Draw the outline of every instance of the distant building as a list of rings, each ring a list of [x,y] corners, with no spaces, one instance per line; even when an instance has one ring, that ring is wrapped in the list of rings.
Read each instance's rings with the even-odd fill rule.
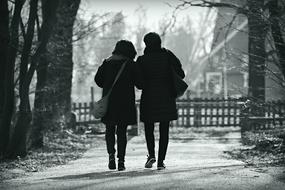
[[[199,91],[198,95],[201,97],[236,97],[247,96],[248,92],[248,30],[247,19],[245,15],[239,14],[237,16],[235,9],[225,8],[218,8],[218,10],[211,51],[213,52],[209,57],[206,63],[206,66],[203,71],[199,86]],[[280,72],[276,66],[270,62],[266,62],[266,66],[271,70],[266,72],[266,100],[284,99],[285,89],[280,86],[274,77],[276,74],[280,76]],[[223,0],[220,2],[231,3],[243,7],[245,0],[238,1],[232,0]],[[267,50],[270,51],[270,47],[267,41]]]
[[[204,87],[205,95],[213,97],[214,96],[236,97],[247,96],[247,82],[248,48],[248,44],[247,25],[244,23],[247,22],[247,18],[242,14],[237,15],[235,9],[225,8],[218,8],[216,23],[214,30],[214,34],[212,47],[212,51],[215,51],[215,49],[220,48],[209,59],[208,64],[203,72],[204,78]],[[225,0],[222,2],[226,2],[236,4],[242,7],[243,1]],[[225,42],[225,39],[229,38],[231,34],[232,36],[229,40]],[[237,29],[243,25],[242,29]],[[218,47],[222,45],[223,43],[222,47]]]

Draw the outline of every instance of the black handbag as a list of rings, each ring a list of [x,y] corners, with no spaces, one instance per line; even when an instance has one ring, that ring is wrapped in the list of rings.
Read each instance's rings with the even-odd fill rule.
[[[181,97],[186,91],[188,87],[188,84],[178,75],[173,67],[172,63],[169,61],[168,61],[170,65],[172,76],[173,81],[173,85],[174,97],[177,98]],[[169,54],[167,51],[168,60],[170,60],[169,58]]]
[[[175,98],[179,98],[179,97],[183,96],[183,95],[186,91],[188,87],[188,85],[175,71],[172,66],[171,66],[173,78],[174,92]]]

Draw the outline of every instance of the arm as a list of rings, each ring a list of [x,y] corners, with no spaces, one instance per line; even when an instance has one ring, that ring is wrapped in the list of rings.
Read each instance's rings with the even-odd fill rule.
[[[103,63],[98,69],[94,78],[95,83],[100,87],[103,88],[104,82],[104,74],[105,60]]]
[[[143,78],[141,64],[141,57],[138,57],[137,61],[136,62],[132,64],[133,71],[132,74],[133,72],[133,77],[135,85],[138,89],[143,89]]]
[[[169,59],[172,65],[174,70],[182,79],[185,78],[185,74],[182,68],[182,65],[179,59],[169,50],[167,51],[169,58]]]

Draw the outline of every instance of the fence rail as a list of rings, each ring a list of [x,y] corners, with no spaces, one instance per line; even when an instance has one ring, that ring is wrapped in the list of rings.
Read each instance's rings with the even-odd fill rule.
[[[243,116],[244,121],[243,122],[242,126],[246,131],[251,130],[257,131],[258,130],[267,130],[279,128],[284,128],[285,120],[285,102],[279,100],[277,101],[269,101],[260,106],[259,110],[260,109],[262,113],[262,116],[258,115],[258,116],[250,114],[250,107],[247,111]]]
[[[242,99],[213,99],[215,98],[210,99],[190,98],[184,99],[177,99],[178,120],[173,122],[174,126],[194,127],[217,126],[225,127],[228,126],[240,126],[240,118],[243,101]]]
[[[100,120],[94,118],[94,117],[90,112],[91,107],[92,103],[90,101],[89,103],[85,102],[83,103],[73,103],[72,109],[76,116],[76,123],[79,124],[96,124],[100,122]]]
[[[189,91],[181,98],[176,100],[177,102],[178,120],[172,122],[173,126],[182,127],[203,127],[218,126],[223,127],[232,126],[237,127],[239,126],[247,130],[271,129],[277,126],[278,127],[283,126],[285,122],[285,101],[270,101],[260,106],[262,112],[262,116],[254,116],[249,114],[249,112],[244,109],[245,103],[246,98],[241,98],[237,99],[231,98],[226,99],[222,98],[190,98],[190,93]],[[86,103],[73,103],[73,110],[76,116],[76,124],[95,124],[101,121],[96,119],[90,114],[91,102]],[[137,102],[137,110],[139,114],[139,102]]]

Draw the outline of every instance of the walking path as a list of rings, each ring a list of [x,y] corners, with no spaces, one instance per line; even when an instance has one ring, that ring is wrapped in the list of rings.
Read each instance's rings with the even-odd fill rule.
[[[221,138],[201,139],[174,138],[170,139],[169,147],[167,157],[165,163],[168,169],[159,171],[155,167],[152,169],[144,169],[144,164],[146,160],[146,148],[143,136],[134,137],[129,140],[127,148],[126,166],[127,170],[122,172],[107,170],[107,155],[104,143],[99,147],[88,150],[83,157],[66,165],[50,168],[42,172],[38,172],[26,177],[6,181],[0,185],[0,189],[15,190],[38,190],[43,189],[47,190],[52,189],[94,189],[98,190],[103,189],[133,189],[137,190],[142,189],[187,189],[212,190],[216,189],[221,190],[239,189],[244,190],[260,190],[265,189],[280,190],[285,189],[285,180],[277,177],[281,172],[281,168],[248,168],[243,162],[231,159],[222,152],[240,146],[238,133]]]

